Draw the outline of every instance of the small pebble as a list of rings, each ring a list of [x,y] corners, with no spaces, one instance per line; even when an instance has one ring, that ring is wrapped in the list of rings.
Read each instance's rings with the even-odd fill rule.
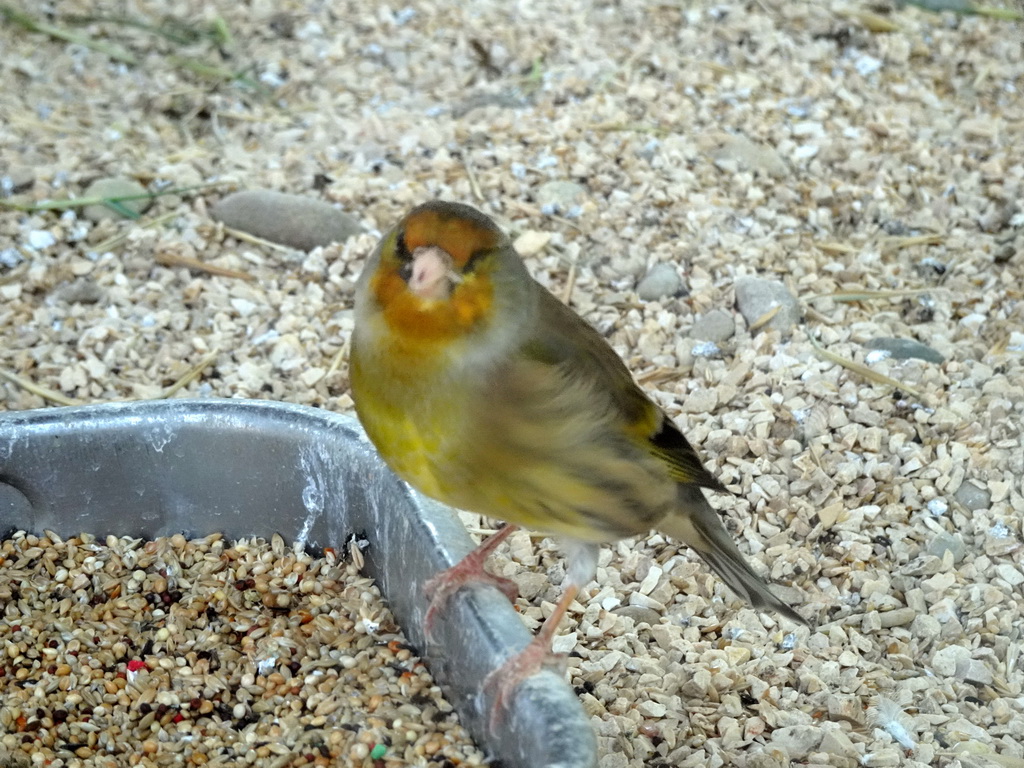
[[[658,263],[644,276],[637,286],[636,291],[640,299],[647,301],[651,301],[679,295],[682,290],[682,280],[679,275],[677,268],[671,264],[665,263]]]
[[[821,752],[839,757],[856,758],[859,754],[856,747],[844,731],[835,728],[831,728],[826,731],[818,748]]]
[[[718,148],[711,154],[717,166],[727,171],[742,169],[760,172],[779,179],[789,174],[789,169],[785,162],[775,149],[764,144],[754,142],[742,134],[726,135]]]
[[[125,196],[146,195],[147,189],[134,180],[123,177],[110,177],[94,180],[82,193],[82,198],[114,198]],[[84,217],[94,222],[121,219],[125,217],[114,208],[104,204],[92,204],[85,207],[83,211]],[[128,200],[121,200],[116,204],[138,215],[145,213],[152,204],[153,199],[147,196]]]
[[[936,350],[915,340],[899,338],[875,338],[866,342],[865,347],[874,350],[886,352],[892,357],[898,359],[918,359],[937,364],[944,363],[944,356]]]
[[[93,304],[101,301],[106,294],[105,289],[94,280],[83,278],[79,278],[57,288],[53,293],[54,299],[72,304]]]
[[[957,661],[954,674],[956,678],[977,685],[991,685],[994,680],[993,674],[990,668],[982,660],[970,658]]]
[[[47,230],[31,230],[28,234],[27,246],[33,250],[40,251],[47,249],[55,245],[57,241],[53,234]]]
[[[953,677],[959,665],[971,659],[971,649],[961,645],[949,645],[936,651],[931,657],[930,668],[937,675],[944,677]]]
[[[886,747],[885,748],[877,749],[863,755],[859,760],[859,765],[868,768],[888,768],[902,764],[903,760],[903,753],[899,747]]]
[[[807,725],[798,725],[779,728],[772,732],[770,742],[773,747],[783,750],[790,760],[801,760],[817,748],[823,737],[823,733],[820,727]]]
[[[888,611],[881,612],[879,615],[879,623],[881,628],[888,629],[893,627],[902,626],[909,624],[918,616],[917,611],[909,607],[907,608],[900,608]]]
[[[270,241],[305,251],[335,243],[341,243],[360,233],[362,228],[358,221],[350,215],[315,197],[285,193],[266,189],[252,189],[231,193],[211,208],[211,216],[227,226]]]
[[[709,341],[717,343],[725,342],[734,335],[736,324],[732,313],[722,309],[712,309],[694,322],[689,335],[693,338],[702,341]]]
[[[7,196],[25,191],[33,185],[36,179],[36,174],[35,169],[30,166],[22,164],[12,164],[0,178],[0,193]]]
[[[544,213],[571,216],[577,213],[582,202],[586,199],[587,191],[583,186],[575,182],[567,181],[551,181],[544,184],[536,190],[534,197],[537,204]]]
[[[929,543],[926,551],[930,554],[942,559],[947,551],[952,554],[954,564],[960,563],[963,559],[967,550],[966,545],[962,537],[958,534],[943,531],[937,534]]]
[[[1024,575],[1019,568],[1010,563],[1000,563],[996,565],[996,572],[1001,579],[1007,583],[1013,588],[1017,588],[1024,583]]]
[[[954,495],[955,498],[969,510],[974,511],[988,509],[991,505],[991,494],[987,488],[980,487],[973,482],[967,480],[962,483]]]
[[[24,257],[16,248],[0,248],[0,265],[9,268],[15,267],[23,261],[24,261]]]
[[[667,707],[663,704],[648,700],[640,702],[637,706],[637,710],[643,717],[660,718],[664,717],[667,711]]]
[[[614,608],[612,612],[618,615],[630,618],[637,623],[646,623],[653,626],[660,623],[661,614],[651,608],[637,605],[627,605]]]
[[[527,230],[518,236],[513,243],[515,250],[524,258],[530,258],[540,253],[550,241],[552,236],[551,233],[534,230]]]
[[[782,282],[755,277],[741,277],[735,282],[736,305],[749,326],[761,321],[770,312],[779,309],[765,326],[787,334],[800,319],[802,312],[799,301],[793,296]]]

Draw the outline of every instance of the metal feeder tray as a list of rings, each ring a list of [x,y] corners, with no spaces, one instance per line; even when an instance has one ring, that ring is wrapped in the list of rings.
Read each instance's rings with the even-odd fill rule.
[[[591,768],[597,764],[595,738],[580,703],[564,680],[548,669],[523,682],[496,732],[490,732],[491,697],[482,684],[487,674],[528,643],[530,635],[505,597],[494,586],[474,586],[460,591],[437,620],[432,643],[426,644],[422,627],[426,606],[421,585],[438,571],[453,565],[474,546],[454,511],[415,492],[386,468],[352,417],[303,406],[258,400],[178,399],[0,413],[0,525],[5,533],[18,529],[70,536],[82,532],[152,538],[182,533],[197,537],[220,531],[231,538],[279,534],[312,550],[340,546],[355,531],[367,537],[366,570],[376,581],[411,643],[422,651],[433,674],[484,751],[514,768]]]

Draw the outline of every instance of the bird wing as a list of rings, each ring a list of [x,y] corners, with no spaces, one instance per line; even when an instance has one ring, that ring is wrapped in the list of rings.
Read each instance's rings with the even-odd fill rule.
[[[614,419],[618,421],[623,431],[635,444],[662,464],[671,479],[678,483],[696,485],[719,491],[725,490],[721,483],[704,468],[698,455],[669,417],[637,386],[625,364],[598,332],[544,288],[538,285],[541,294],[534,333],[524,345],[523,354],[531,360],[560,368],[563,376],[581,382],[593,393],[606,395]]]

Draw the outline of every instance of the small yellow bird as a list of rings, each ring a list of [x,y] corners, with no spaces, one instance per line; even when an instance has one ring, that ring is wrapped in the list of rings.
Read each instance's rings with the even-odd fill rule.
[[[511,522],[448,575],[445,595],[481,572],[484,557],[517,525],[556,535],[576,544],[567,591],[529,649],[511,662],[514,681],[530,674],[548,653],[552,636],[565,609],[595,571],[597,545],[657,529],[693,548],[731,589],[756,607],[773,610],[796,622],[805,622],[793,609],[779,600],[747,563],[701,489],[724,491],[668,416],[635,384],[627,368],[599,333],[531,278],[508,237],[484,214],[463,204],[436,201],[417,206],[387,233],[368,260],[357,284],[350,376],[357,413],[370,438],[392,470],[420,491],[446,504]]]

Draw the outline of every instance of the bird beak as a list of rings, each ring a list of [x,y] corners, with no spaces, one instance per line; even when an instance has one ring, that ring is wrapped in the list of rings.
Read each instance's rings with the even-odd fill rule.
[[[408,283],[410,290],[422,299],[433,300],[440,300],[448,298],[454,286],[462,282],[464,278],[452,268],[452,258],[447,252],[436,246],[422,246],[415,249],[412,255],[412,268]]]

